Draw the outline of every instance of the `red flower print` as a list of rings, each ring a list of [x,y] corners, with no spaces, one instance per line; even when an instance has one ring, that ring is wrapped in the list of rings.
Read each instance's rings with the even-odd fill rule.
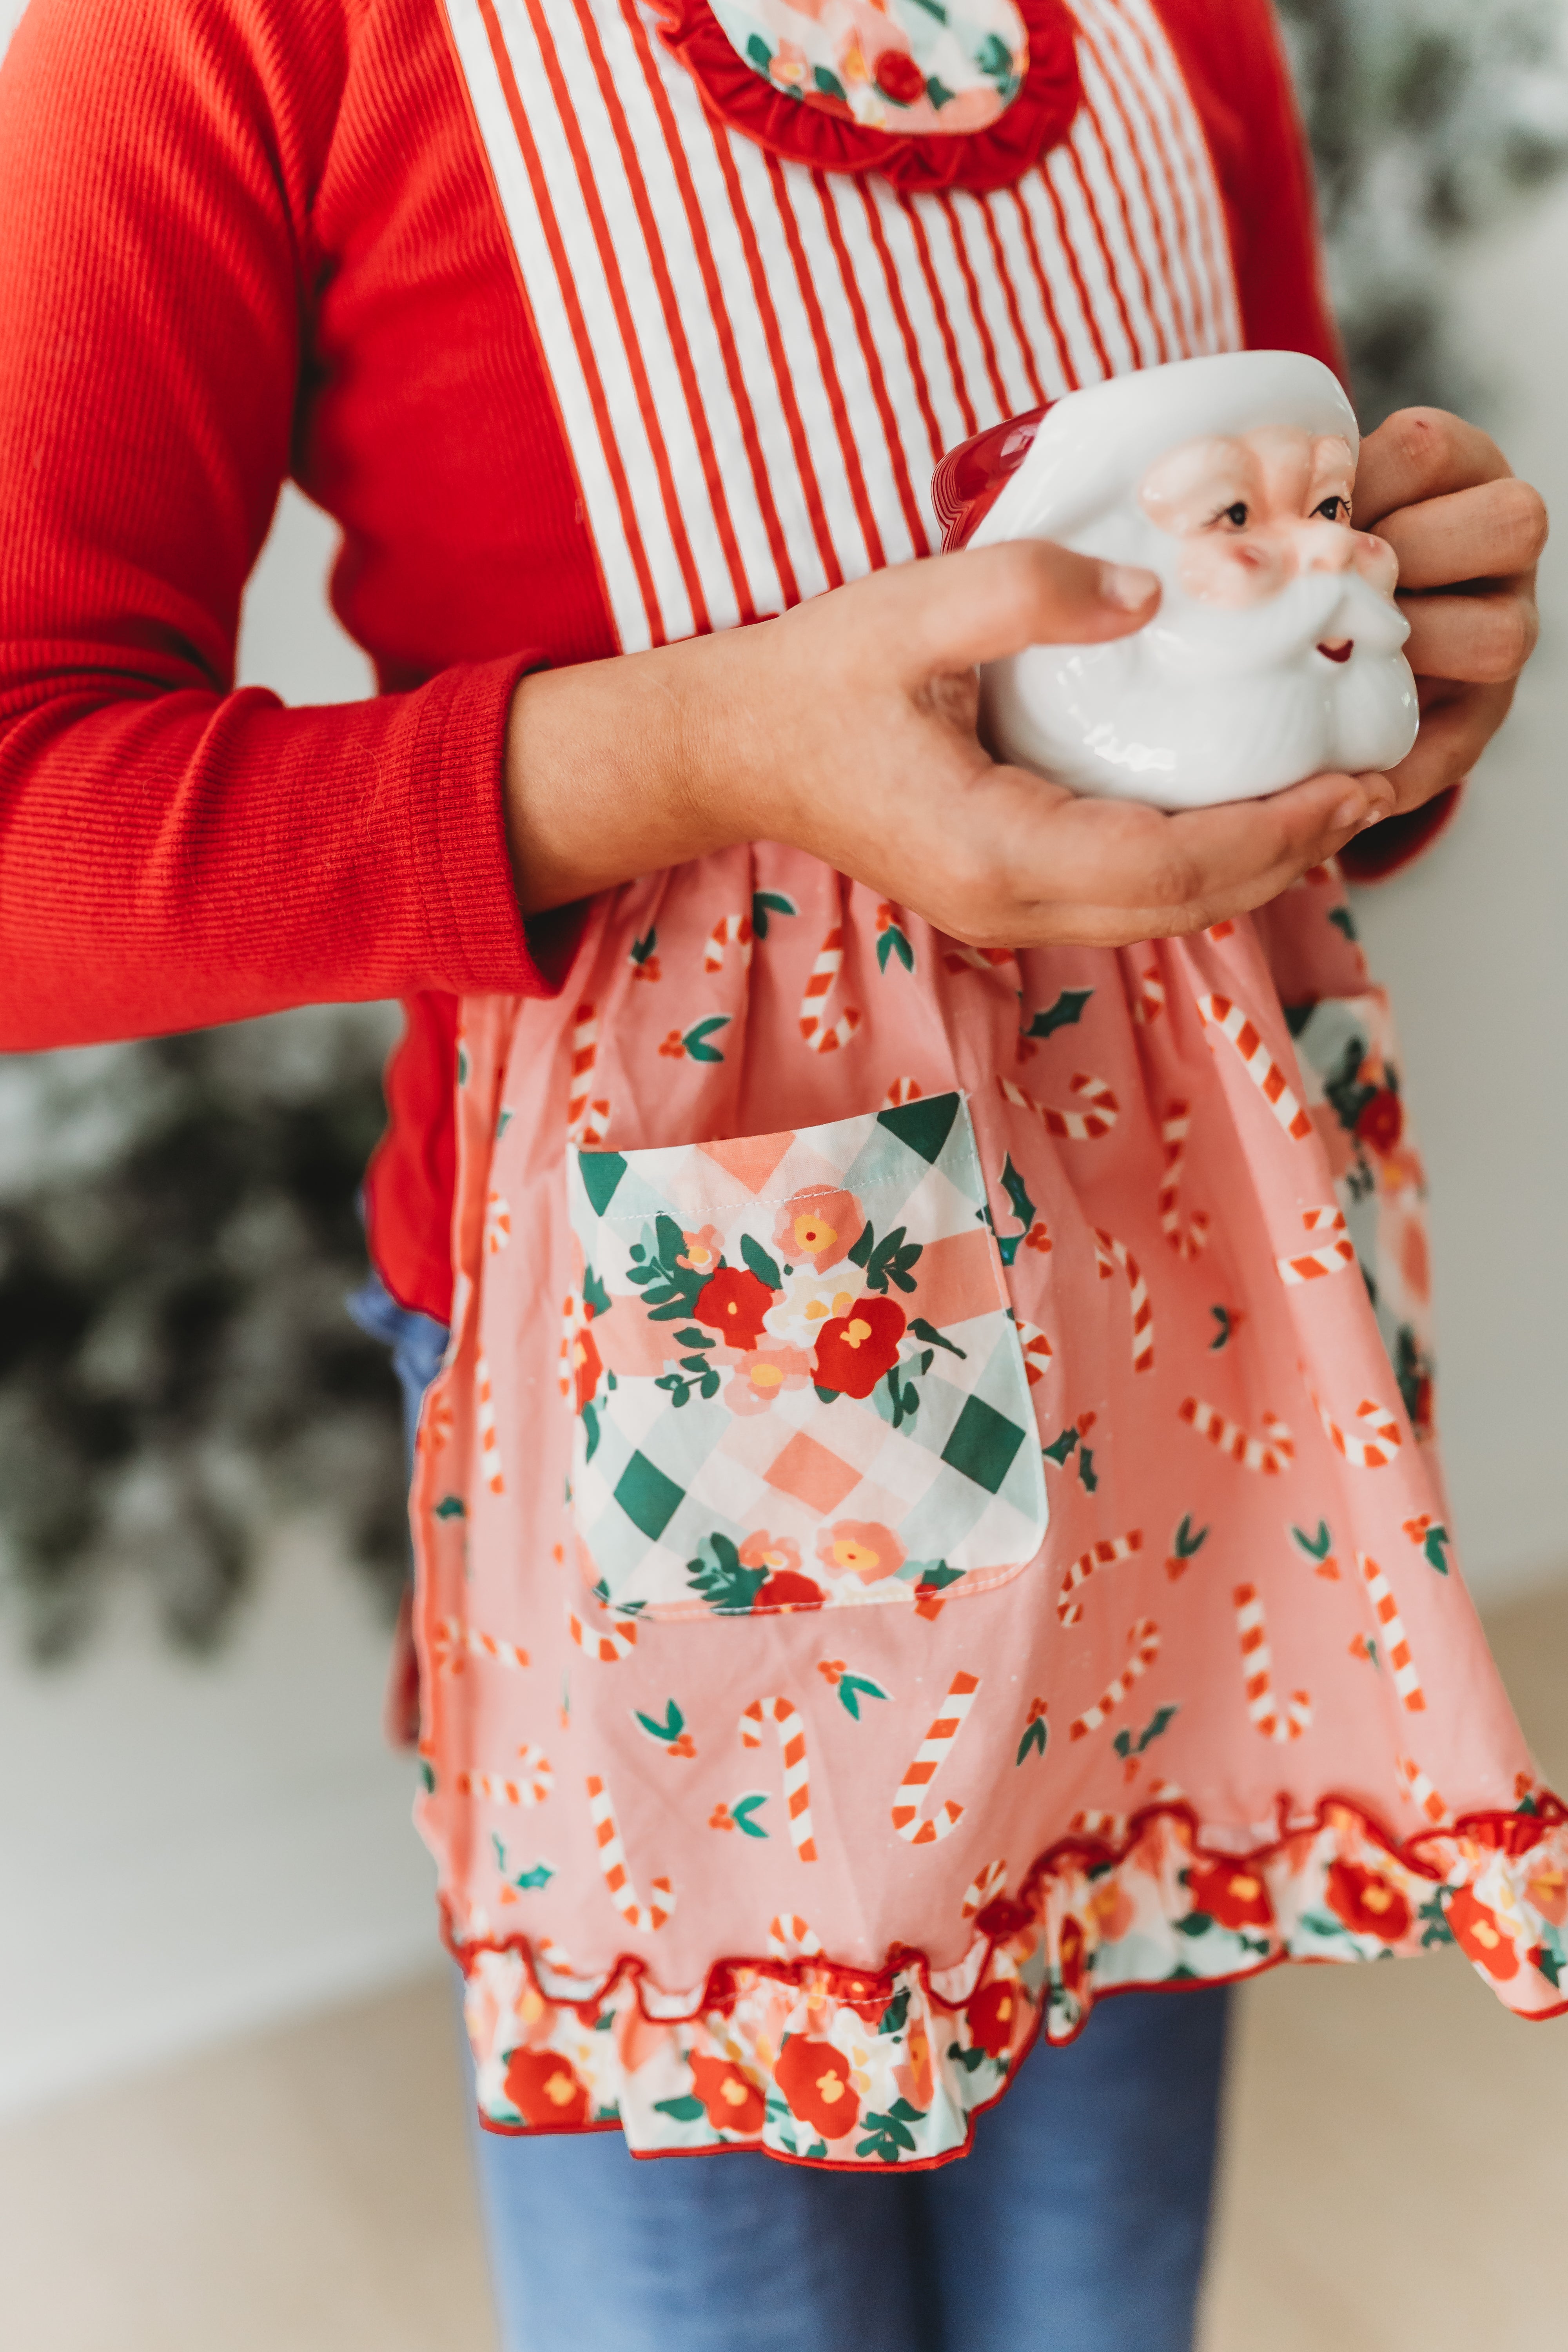
[[[1324,1895],[1329,1907],[1352,1931],[1373,1936],[1389,1944],[1399,1942],[1409,1931],[1412,1912],[1405,1895],[1394,1884],[1374,1870],[1342,1860],[1330,1866]]]
[[[1063,1925],[1060,1942],[1060,1963],[1063,1989],[1069,1998],[1076,2000],[1081,1998],[1087,1979],[1086,1954],[1087,1939],[1084,1928],[1077,1918],[1068,1914]]]
[[[838,1521],[819,1535],[817,1551],[824,1565],[839,1573],[853,1572],[866,1584],[894,1575],[906,1559],[905,1549],[892,1531],[882,1524]]]
[[[1493,1910],[1480,1902],[1469,1888],[1460,1888],[1450,1898],[1446,1912],[1447,1922],[1459,1947],[1471,1961],[1495,1980],[1507,1981],[1518,1973],[1520,1962],[1514,1948]]]
[[[690,2059],[694,2093],[703,2105],[712,2126],[748,2136],[761,2130],[765,2114],[765,2097],[736,2063],[695,2054]]]
[[[1004,2058],[1012,2045],[1022,1996],[1018,1983],[1010,1979],[999,1979],[983,1986],[971,1999],[966,2011],[972,2042],[992,2058]]]
[[[773,2067],[774,2082],[794,2115],[828,2140],[842,2138],[854,2129],[859,2118],[859,2102],[849,2080],[849,2060],[829,2042],[794,2033],[786,2042]]]
[[[821,1608],[825,1596],[820,1587],[804,1574],[784,1570],[773,1574],[759,1590],[752,1604],[754,1609],[808,1610]]]
[[[1404,1120],[1403,1108],[1398,1094],[1390,1087],[1381,1087],[1363,1105],[1355,1120],[1355,1134],[1379,1155],[1386,1155],[1395,1149],[1402,1138]]]
[[[842,1261],[865,1228],[864,1212],[856,1197],[848,1191],[815,1189],[795,1193],[779,1211],[773,1240],[787,1264],[808,1261],[819,1274]]]
[[[907,52],[887,49],[879,56],[875,68],[875,79],[878,88],[896,104],[908,105],[914,103],[925,94],[925,79],[918,65]]]
[[[1265,1884],[1256,1871],[1226,1861],[1192,1865],[1185,1876],[1194,1909],[1207,1915],[1222,1927],[1237,1930],[1248,1926],[1268,1927],[1273,1922],[1273,1911]]]
[[[567,2058],[551,2051],[518,2049],[511,2053],[506,2070],[504,2090],[529,2126],[565,2127],[580,2126],[588,2121],[589,2094]]]
[[[573,1343],[573,1372],[576,1410],[580,1414],[595,1394],[603,1369],[601,1357],[591,1330],[585,1324],[578,1329]]]
[[[907,1322],[903,1310],[889,1299],[865,1297],[856,1299],[848,1313],[824,1323],[816,1338],[813,1377],[819,1387],[863,1400],[895,1361]]]
[[[697,1322],[720,1333],[729,1344],[746,1349],[754,1347],[775,1294],[754,1274],[748,1269],[721,1267],[700,1290],[693,1311]]]

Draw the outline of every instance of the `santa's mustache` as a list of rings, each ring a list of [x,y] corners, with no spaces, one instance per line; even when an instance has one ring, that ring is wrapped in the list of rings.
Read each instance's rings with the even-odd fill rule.
[[[1141,635],[1141,650],[1152,666],[1169,672],[1173,682],[1190,682],[1198,675],[1210,677],[1249,674],[1300,663],[1320,646],[1350,643],[1353,651],[1385,656],[1398,653],[1409,634],[1409,625],[1396,604],[1355,572],[1304,572],[1262,604],[1246,607],[1220,607],[1193,599],[1168,579],[1160,612]]]

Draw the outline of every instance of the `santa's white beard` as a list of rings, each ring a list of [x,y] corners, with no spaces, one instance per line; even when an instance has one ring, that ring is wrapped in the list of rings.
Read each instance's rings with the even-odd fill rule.
[[[1301,575],[1262,604],[1235,610],[1195,602],[1167,575],[1161,610],[1152,623],[1131,636],[1101,646],[1039,646],[981,670],[982,732],[995,756],[1036,770],[1079,792],[1136,799],[1172,810],[1258,796],[1329,769],[1356,772],[1389,767],[1410,749],[1419,722],[1414,678],[1400,651],[1409,629],[1398,607],[1355,573]],[[1316,648],[1349,638],[1350,658],[1335,663]]]

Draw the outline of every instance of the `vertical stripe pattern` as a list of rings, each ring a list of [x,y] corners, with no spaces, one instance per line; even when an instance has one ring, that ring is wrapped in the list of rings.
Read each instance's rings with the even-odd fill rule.
[[[883,182],[781,161],[709,118],[694,80],[657,38],[651,10],[634,0],[446,0],[571,454],[613,624],[626,651],[735,625],[940,543],[928,484],[941,451],[994,421],[1110,373],[1240,344],[1239,317],[1217,191],[1198,118],[1149,0],[1075,0],[1085,99],[1068,137],[1012,189],[909,194]]]

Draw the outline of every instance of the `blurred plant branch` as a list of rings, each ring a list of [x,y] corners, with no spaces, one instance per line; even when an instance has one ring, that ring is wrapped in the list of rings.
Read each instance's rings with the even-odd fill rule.
[[[1495,387],[1446,336],[1445,262],[1457,240],[1495,223],[1524,194],[1540,188],[1568,163],[1568,14],[1561,0],[1278,0],[1314,156],[1332,294],[1349,352],[1358,410],[1365,430],[1398,406],[1420,403],[1483,412]]]

